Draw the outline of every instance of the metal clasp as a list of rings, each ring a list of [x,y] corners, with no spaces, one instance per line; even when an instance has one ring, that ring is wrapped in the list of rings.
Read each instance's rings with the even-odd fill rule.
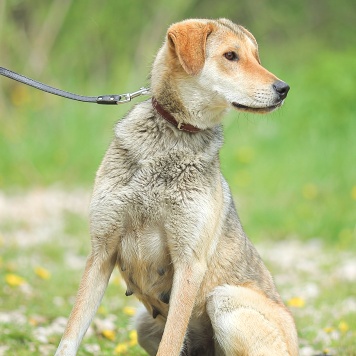
[[[119,100],[116,101],[116,104],[121,104],[125,103],[130,102],[132,98],[131,99],[131,94],[129,93],[125,93],[127,94],[120,94]]]
[[[132,93],[129,93],[121,94],[119,100],[117,100],[116,104],[121,104],[129,102],[134,98],[143,95],[148,95],[149,93],[149,88],[145,88],[143,87],[139,89],[139,90]]]

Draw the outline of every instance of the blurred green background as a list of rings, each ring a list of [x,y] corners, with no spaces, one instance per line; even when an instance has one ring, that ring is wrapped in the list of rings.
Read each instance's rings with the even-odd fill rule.
[[[244,228],[263,256],[296,320],[303,356],[321,354],[322,350],[331,355],[355,356],[356,322],[355,258],[356,252],[356,79],[355,2],[350,0],[220,0],[145,0],[95,1],[71,0],[0,0],[0,65],[56,87],[83,95],[131,92],[148,83],[150,66],[170,24],[189,17],[206,18],[226,17],[248,28],[257,38],[263,65],[292,86],[284,107],[274,113],[263,116],[231,112],[224,121],[225,143],[221,153],[222,169],[231,187]],[[58,316],[68,317],[89,248],[88,223],[84,212],[69,209],[70,204],[85,197],[92,187],[96,170],[113,136],[113,126],[135,103],[118,106],[102,106],[77,102],[50,95],[0,77],[0,221],[0,314],[14,320],[0,324],[0,353],[5,355],[52,355],[61,335],[60,330],[46,339],[38,339],[38,332],[56,324]],[[116,276],[108,287],[97,320],[116,320],[111,333],[105,333],[94,324],[95,334],[87,336],[78,355],[102,355],[121,354],[120,348],[129,345],[131,324],[123,306],[135,302],[124,297],[124,290]],[[131,343],[127,355],[145,355],[136,344]],[[52,277],[38,276],[37,266],[46,268]],[[17,319],[24,314],[23,325]]]
[[[290,84],[291,90],[283,109],[268,116],[256,116],[232,112],[225,120],[226,142],[221,154],[222,168],[236,197],[241,217],[248,234],[254,239],[266,238],[277,239],[291,236],[303,239],[318,237],[342,248],[354,246],[356,239],[356,90],[355,3],[348,0],[261,0],[223,1],[201,0],[159,1],[127,0],[102,2],[63,0],[0,0],[0,65],[60,88],[85,95],[95,95],[133,91],[147,84],[150,66],[170,23],[189,17],[217,18],[226,17],[248,28],[258,40],[263,65]],[[40,92],[2,77],[0,83],[0,189],[7,192],[59,184],[64,188],[82,186],[91,188],[96,170],[113,134],[113,125],[133,104],[106,107],[71,101]]]

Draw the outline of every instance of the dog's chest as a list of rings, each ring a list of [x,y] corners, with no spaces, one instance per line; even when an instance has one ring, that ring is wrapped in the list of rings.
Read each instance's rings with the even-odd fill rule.
[[[161,151],[157,144],[140,141],[140,154],[126,149],[118,141],[111,147],[99,172],[98,180],[91,206],[91,227],[92,233],[103,237],[98,244],[98,249],[109,245],[118,250],[117,264],[127,285],[126,295],[135,294],[155,316],[159,314],[167,315],[169,298],[173,279],[173,263],[172,265],[170,238],[180,236],[178,230],[186,225],[192,210],[201,210],[198,197],[205,194],[214,179],[212,172],[216,172],[218,160],[205,153],[197,153],[191,149],[180,148]],[[185,242],[193,240],[190,233],[179,245],[189,247]],[[114,231],[113,239],[106,238]]]
[[[118,267],[126,283],[127,287],[126,295],[129,296],[133,294],[145,304],[147,309],[151,311],[152,315],[155,317],[159,314],[166,315],[168,311],[168,304],[173,276],[173,270],[164,232],[157,226],[148,224],[128,230],[125,235],[121,238],[118,256]]]
[[[189,161],[177,163],[173,160],[168,160],[166,156],[165,159],[143,162],[130,181],[123,189],[123,193],[121,197],[123,219],[124,223],[120,239],[118,259],[119,268],[127,286],[126,295],[135,294],[146,306],[152,313],[154,317],[160,314],[166,316],[168,309],[168,304],[173,277],[173,268],[168,246],[167,225],[171,225],[171,220],[176,218],[177,209],[183,208],[184,201],[191,194],[195,194],[198,184],[196,180],[198,172],[195,162]],[[190,192],[194,186],[194,193]]]

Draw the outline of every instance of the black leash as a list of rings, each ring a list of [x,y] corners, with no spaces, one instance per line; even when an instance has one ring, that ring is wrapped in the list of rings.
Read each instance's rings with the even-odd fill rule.
[[[26,85],[28,85],[51,94],[57,95],[68,99],[91,103],[111,105],[119,104],[128,102],[132,99],[136,97],[141,95],[145,95],[149,94],[149,88],[140,88],[138,91],[131,93],[107,95],[101,95],[97,97],[91,96],[84,96],[72,93],[52,87],[24,76],[5,68],[0,67],[0,74],[9,78],[17,81]]]

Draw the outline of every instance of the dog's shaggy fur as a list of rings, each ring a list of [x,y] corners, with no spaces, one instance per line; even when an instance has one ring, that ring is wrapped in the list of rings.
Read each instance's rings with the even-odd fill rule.
[[[139,344],[151,355],[169,356],[176,355],[206,355],[294,356],[298,354],[296,330],[291,315],[284,305],[275,287],[271,276],[244,232],[237,215],[228,185],[220,172],[219,153],[223,140],[221,122],[223,114],[231,107],[241,111],[266,113],[281,106],[290,87],[260,65],[256,39],[244,28],[225,19],[215,20],[189,20],[174,24],[168,30],[167,37],[154,62],[151,79],[151,93],[163,109],[170,113],[178,123],[190,124],[201,130],[195,133],[181,131],[162,117],[148,100],[137,105],[117,124],[114,138],[98,171],[90,209],[92,248],[80,286],[77,298],[64,335],[56,355],[74,355],[100,303],[113,269],[117,264],[127,285],[126,295],[134,294],[144,305],[136,317]]]

